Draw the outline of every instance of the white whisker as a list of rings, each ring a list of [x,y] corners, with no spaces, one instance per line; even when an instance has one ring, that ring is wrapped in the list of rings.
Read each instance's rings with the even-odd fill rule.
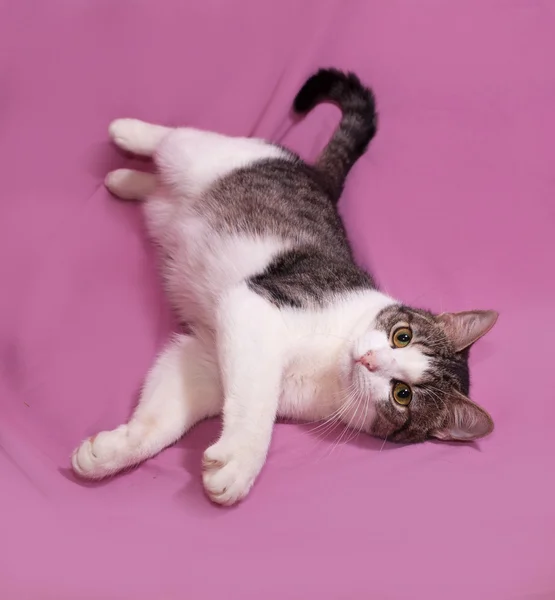
[[[341,417],[348,412],[356,400],[356,394],[354,390],[348,395],[345,401],[338,411],[337,411],[323,423],[310,431],[314,432],[321,428],[318,438],[322,439],[339,424],[341,423]]]
[[[359,390],[355,396],[355,400],[356,408],[347,425],[344,430],[341,434],[336,442],[332,447],[328,455],[329,457],[336,448],[337,448],[343,439],[346,434],[347,436],[350,432],[351,423],[352,423],[358,413],[359,408],[361,407],[362,393]]]

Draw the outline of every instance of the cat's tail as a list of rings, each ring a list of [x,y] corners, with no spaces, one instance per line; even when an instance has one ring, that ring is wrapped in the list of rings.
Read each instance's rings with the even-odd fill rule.
[[[340,197],[347,174],[355,162],[366,150],[377,129],[377,115],[374,96],[371,90],[363,85],[355,74],[342,72],[336,69],[331,68],[320,70],[306,81],[294,100],[294,111],[300,114],[306,114],[320,102],[329,101],[336,103],[342,111],[342,118],[330,141],[317,160],[315,166],[321,174],[335,201]]]

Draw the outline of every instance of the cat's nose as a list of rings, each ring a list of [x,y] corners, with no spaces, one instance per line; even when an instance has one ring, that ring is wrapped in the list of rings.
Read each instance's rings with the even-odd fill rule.
[[[375,354],[373,351],[369,351],[359,359],[359,362],[366,367],[369,371],[373,372],[377,370],[378,367]]]

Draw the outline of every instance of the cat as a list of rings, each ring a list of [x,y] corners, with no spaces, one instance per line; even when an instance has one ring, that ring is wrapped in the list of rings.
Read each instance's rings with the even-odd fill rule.
[[[371,275],[356,265],[337,208],[347,174],[377,132],[377,118],[374,95],[354,74],[323,68],[308,79],[294,100],[295,112],[305,114],[322,101],[337,103],[342,112],[340,124],[315,164],[309,165],[289,150],[259,139],[235,138],[191,128],[169,128],[132,119],[115,119],[108,129],[114,144],[126,151],[154,159],[156,174],[120,169],[109,173],[105,182],[109,191],[123,199],[141,200],[148,233],[159,249],[163,279],[171,304],[181,322],[188,323],[191,333],[175,334],[159,356],[146,379],[137,408],[128,423],[85,440],[72,454],[73,471],[85,479],[100,479],[142,462],[176,441],[199,421],[222,413],[223,425],[219,439],[205,451],[202,462],[203,487],[212,502],[229,506],[245,498],[265,462],[277,416],[309,421],[334,419],[360,431],[396,442],[420,442],[429,439],[468,441],[488,435],[494,427],[490,414],[469,399],[468,348],[491,329],[499,316],[493,310],[438,314],[406,306],[380,291]]]

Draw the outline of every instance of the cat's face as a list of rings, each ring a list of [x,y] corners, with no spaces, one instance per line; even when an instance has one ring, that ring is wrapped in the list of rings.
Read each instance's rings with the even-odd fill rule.
[[[363,398],[371,398],[374,417],[369,432],[376,436],[399,442],[419,442],[431,437],[447,440],[469,441],[489,434],[493,429],[493,421],[486,411],[474,404],[467,396],[469,389],[468,351],[471,345],[493,327],[498,315],[493,311],[474,311],[462,313],[447,313],[436,316],[426,311],[395,305],[381,311],[372,325],[351,347],[348,370],[350,382]]]

